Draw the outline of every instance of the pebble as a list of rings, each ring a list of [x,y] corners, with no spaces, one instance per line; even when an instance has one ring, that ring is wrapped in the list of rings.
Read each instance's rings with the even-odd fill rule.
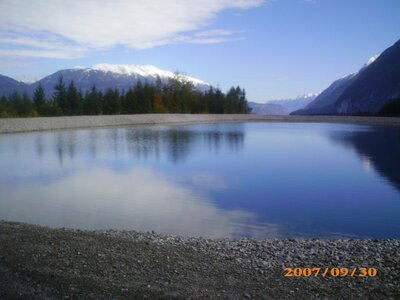
[[[265,298],[282,299],[286,296],[312,299],[351,298],[394,299],[400,289],[400,268],[398,252],[399,240],[365,240],[282,239],[209,239],[158,234],[153,231],[148,233],[110,230],[90,231],[65,229],[61,230],[16,223],[0,221],[0,299],[7,298],[21,294],[21,298],[51,298],[52,293],[61,299],[65,296],[93,298],[119,298],[118,294],[111,293],[116,290],[127,298],[145,287],[147,298],[160,298],[160,290],[165,297],[172,294],[179,298],[208,298],[217,299],[219,294],[229,299],[256,299]],[[319,277],[299,278],[287,278],[283,276],[286,267],[379,267],[378,274],[375,278],[331,278],[327,280]],[[44,279],[26,280],[23,284],[4,287],[5,282],[1,280],[3,262],[13,261],[13,269],[22,274],[40,274]],[[85,291],[84,282],[79,280],[73,281],[73,289],[63,290],[63,284],[53,285],[48,282],[62,278],[73,278],[82,274],[101,284],[99,289]],[[90,242],[85,242],[84,236],[90,237]],[[12,279],[15,273],[6,273]],[[60,287],[55,291],[50,290],[55,286]],[[143,246],[150,240],[149,246]],[[8,290],[13,294],[4,294]],[[33,287],[28,282],[35,282]],[[98,246],[96,240],[102,241]],[[71,244],[75,239],[77,244]],[[49,263],[55,263],[49,268]]]

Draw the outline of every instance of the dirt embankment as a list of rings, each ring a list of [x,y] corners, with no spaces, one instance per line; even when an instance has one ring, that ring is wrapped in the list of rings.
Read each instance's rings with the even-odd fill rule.
[[[115,115],[93,116],[47,117],[49,118],[22,118],[0,119],[0,133],[7,133],[31,131],[50,130],[79,128],[92,127],[123,126],[150,124],[168,124],[191,123],[233,122],[261,121],[264,122],[330,122],[349,123],[379,125],[396,125],[400,126],[400,118],[374,117],[338,116],[274,116],[226,114],[217,115],[207,114],[144,114],[140,115]]]

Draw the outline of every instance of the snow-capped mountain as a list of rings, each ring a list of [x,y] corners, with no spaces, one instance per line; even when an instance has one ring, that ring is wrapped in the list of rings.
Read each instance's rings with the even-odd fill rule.
[[[302,109],[293,112],[293,114],[312,114],[329,113],[330,108],[337,100],[346,88],[348,88],[351,84],[357,77],[358,72],[348,75],[335,81],[318,96],[311,102]]]
[[[374,55],[366,61],[359,71],[349,74],[343,77],[336,80],[317,97],[311,102],[302,109],[299,109],[299,111],[294,111],[293,114],[323,114],[325,113],[330,114],[332,110],[333,105],[347,88],[357,79],[358,75],[376,60],[380,55]]]
[[[32,96],[35,89],[40,83],[43,87],[47,96],[51,98],[55,87],[61,75],[66,86],[73,81],[77,88],[83,92],[88,91],[94,84],[99,91],[105,91],[110,88],[116,88],[121,91],[126,91],[130,88],[135,86],[140,81],[143,83],[155,84],[157,79],[160,78],[162,84],[167,84],[170,79],[177,78],[179,80],[192,83],[195,89],[203,92],[209,89],[210,85],[206,82],[186,75],[176,74],[170,71],[163,70],[151,65],[136,65],[132,64],[128,65],[101,64],[97,64],[91,67],[75,67],[68,69],[58,71],[32,83],[24,79],[25,83],[18,81],[18,91],[25,90]],[[14,87],[8,87],[7,83],[12,82],[4,80],[4,84],[0,84],[0,95],[4,94],[7,95],[12,91]]]
[[[134,75],[136,74],[145,77],[150,77],[157,78],[158,75],[162,79],[168,79],[172,78],[177,75],[170,71],[163,70],[156,67],[152,65],[123,65],[101,64],[97,64],[92,67],[92,69],[116,74],[127,75]],[[186,75],[182,75],[183,79],[189,81],[195,85],[205,85],[209,86],[209,84],[199,79],[194,78]]]
[[[84,72],[89,73],[93,71],[98,71],[106,73],[113,74],[113,76],[130,77],[134,77],[138,79],[144,78],[146,80],[151,81],[155,81],[160,76],[161,82],[166,82],[177,75],[173,72],[160,69],[152,65],[142,65],[130,64],[126,65],[122,64],[96,64],[91,67],[87,68],[81,67],[75,67],[72,69],[79,70],[84,70]],[[199,79],[194,78],[186,75],[179,75],[183,80],[191,82],[195,86],[209,86],[209,84]]]
[[[72,81],[83,92],[88,91],[94,84],[101,91],[105,91],[110,88],[116,88],[121,91],[125,91],[134,86],[140,81],[144,84],[146,82],[150,84],[155,84],[158,77],[163,84],[167,84],[170,79],[176,78],[177,75],[172,72],[160,69],[151,65],[139,65],[97,64],[90,67],[76,67],[59,71],[43,78],[39,81],[31,85],[31,91],[35,89],[40,82],[44,88],[48,96],[52,95],[55,86],[61,75],[66,84]],[[179,80],[191,82],[196,90],[203,91],[207,90],[211,85],[199,79],[184,75],[178,74]]]
[[[272,104],[277,104],[283,106],[288,114],[289,114],[294,111],[305,107],[315,99],[320,93],[318,92],[316,93],[309,93],[297,96],[296,98],[290,99],[271,100],[267,101],[267,103]]]
[[[293,114],[307,115],[320,114],[345,114],[368,113],[377,113],[387,101],[400,96],[400,40],[379,55],[375,55],[369,59],[358,72],[349,75],[335,81],[314,100],[305,109],[293,112]]]
[[[264,103],[265,104],[253,102],[248,102],[249,107],[251,108],[251,112],[252,114],[265,115],[287,115],[287,113],[283,106],[282,106],[278,104],[274,104]]]
[[[295,97],[297,98],[290,99],[270,100],[263,104],[251,102],[248,103],[252,109],[252,113],[258,114],[269,115],[286,115],[296,110],[301,109],[305,107],[317,97],[320,93],[310,93],[302,95]]]

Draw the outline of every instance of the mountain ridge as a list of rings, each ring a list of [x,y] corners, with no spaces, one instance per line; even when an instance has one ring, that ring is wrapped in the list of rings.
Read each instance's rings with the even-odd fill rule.
[[[316,98],[320,93],[308,93],[306,94],[300,95],[294,98],[275,100],[269,100],[264,103],[249,102],[249,106],[253,109],[252,113],[264,115],[287,115],[296,110],[304,108],[308,104]]]
[[[121,91],[126,91],[130,88],[134,87],[140,80],[143,83],[155,84],[159,77],[162,84],[167,84],[171,79],[178,78],[178,80],[192,83],[195,89],[203,92],[209,89],[211,85],[205,81],[186,75],[176,73],[158,68],[152,65],[123,64],[96,64],[90,67],[75,67],[59,70],[36,81],[31,83],[26,83],[19,81],[7,76],[0,75],[0,95],[8,96],[14,89],[20,93],[26,91],[31,97],[39,84],[44,88],[46,96],[50,98],[54,91],[54,87],[58,82],[60,75],[67,86],[72,80],[77,87],[83,92],[88,91],[94,84],[99,91],[105,92],[108,89],[117,89]]]
[[[400,97],[400,39],[390,47],[383,51],[381,55],[360,73],[358,77],[341,95],[335,104],[336,112],[340,114],[369,113],[378,113],[385,103],[396,97]]]
[[[375,55],[368,60],[358,72],[350,74],[333,82],[312,102],[303,109],[292,112],[293,115],[320,115],[324,114],[328,115],[343,114],[377,114],[385,103],[396,97],[400,97],[400,40],[386,49],[379,55]]]
[[[28,85],[22,82],[16,80],[10,77],[3,75],[0,74],[0,97],[4,95],[4,96],[8,96],[10,94],[14,91],[16,91],[21,94],[26,89]]]

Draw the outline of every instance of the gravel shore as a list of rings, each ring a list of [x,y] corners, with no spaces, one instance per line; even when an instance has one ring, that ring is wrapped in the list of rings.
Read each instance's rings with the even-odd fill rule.
[[[66,229],[54,229],[19,223],[0,221],[0,298],[46,299],[198,299],[400,299],[400,272],[399,240],[332,240],[310,239],[229,239],[211,240],[199,238],[188,238],[130,231],[85,231]],[[284,277],[285,267],[374,267],[378,269],[377,277],[314,277]]]
[[[122,126],[152,124],[168,124],[191,123],[233,122],[257,121],[268,122],[330,122],[349,123],[379,125],[395,125],[400,126],[400,118],[374,117],[340,116],[268,116],[248,114],[248,115],[238,114],[223,114],[219,115],[205,114],[144,114],[140,115],[115,115],[93,116],[82,116],[35,118],[20,118],[0,119],[0,133],[7,133],[33,131],[95,127],[118,126]]]

